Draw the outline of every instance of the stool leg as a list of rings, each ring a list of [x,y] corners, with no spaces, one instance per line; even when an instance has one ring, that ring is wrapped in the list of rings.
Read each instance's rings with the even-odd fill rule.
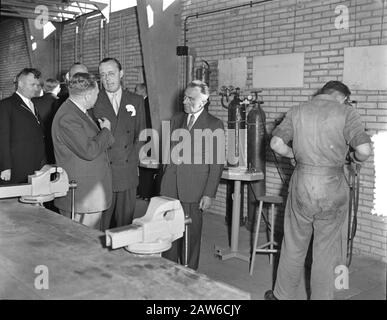
[[[274,212],[275,206],[273,203],[271,206],[271,224],[270,241],[270,249],[272,250],[274,247]],[[270,253],[270,256],[269,261],[271,265],[273,261],[273,253]]]
[[[250,275],[252,275],[255,261],[256,251],[259,233],[260,222],[261,218],[263,203],[263,201],[260,201],[259,204],[258,214],[256,228],[253,246],[251,259],[250,266]]]

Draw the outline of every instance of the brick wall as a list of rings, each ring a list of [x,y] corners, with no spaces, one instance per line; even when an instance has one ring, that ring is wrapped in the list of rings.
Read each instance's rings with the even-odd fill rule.
[[[264,89],[262,93],[265,103],[263,107],[268,121],[267,127],[269,134],[273,128],[274,120],[281,119],[286,111],[291,107],[309,99],[312,94],[328,80],[342,80],[343,74],[344,48],[348,47],[387,44],[387,19],[384,19],[383,32],[381,36],[382,6],[383,0],[359,0],[355,1],[325,0],[321,1],[299,0],[283,0],[194,18],[189,20],[187,36],[188,46],[195,49],[198,58],[207,60],[213,69],[210,78],[211,98],[210,112],[222,119],[226,125],[227,111],[221,107],[220,98],[217,92],[217,60],[246,56],[248,65],[247,93],[252,87],[252,64],[254,56],[299,52],[305,52],[304,88],[291,89]],[[375,173],[373,163],[373,156],[362,167],[361,180],[358,229],[354,245],[355,251],[374,256],[387,261],[386,253],[387,219],[371,215],[373,203]],[[353,91],[352,98],[358,101],[358,110],[370,135],[387,129],[387,91]],[[183,4],[182,21],[188,15],[233,6],[249,2],[240,0],[184,0]],[[281,182],[272,157],[267,153],[266,178],[267,193],[286,195],[286,191]],[[337,16],[334,9],[341,4],[349,7],[349,29],[336,29],[334,23]],[[213,211],[224,216],[226,189],[224,183],[219,187]],[[290,175],[291,169],[283,158],[279,165]]]
[[[136,83],[143,81],[142,72],[143,66],[137,21],[136,8],[134,7],[112,13],[110,17],[108,40],[109,45],[106,51],[106,56],[118,58],[124,70],[123,86],[133,91]],[[76,23],[65,25],[62,36],[62,63],[61,68],[62,72],[67,72],[70,66],[76,61],[81,61],[88,67],[90,72],[96,74],[98,73],[98,64],[100,60],[100,42],[99,38],[100,30],[100,17],[89,18],[84,26],[83,37],[83,50],[81,53],[80,42],[80,34],[78,37],[77,48],[78,56],[75,58],[75,33]],[[105,41],[104,35],[102,40]]]
[[[1,72],[0,83],[0,98],[5,98],[11,95],[14,91],[13,78],[25,67],[31,67],[27,47],[27,43],[22,19],[4,19],[0,24],[0,68]]]

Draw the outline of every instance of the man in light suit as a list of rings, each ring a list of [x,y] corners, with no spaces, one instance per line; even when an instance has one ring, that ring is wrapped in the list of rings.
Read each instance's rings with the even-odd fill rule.
[[[17,90],[12,96],[0,101],[0,184],[7,184],[26,183],[28,180],[28,175],[34,174],[34,171],[40,170],[46,162],[44,135],[44,128],[36,107],[31,100],[37,93],[39,86],[39,79],[41,74],[38,70],[31,68],[25,68],[16,76]]]
[[[172,142],[170,164],[166,165],[161,182],[160,195],[180,199],[184,211],[192,220],[189,231],[188,267],[197,270],[199,263],[202,223],[202,212],[210,207],[212,203],[212,198],[215,198],[224,165],[224,144],[220,144],[220,137],[224,143],[224,130],[222,121],[208,113],[205,108],[209,95],[209,89],[204,82],[196,80],[188,84],[184,98],[184,112],[179,112],[171,118],[171,134],[177,129],[189,130],[190,142],[190,157],[183,156],[184,160],[174,159],[173,152],[176,142]],[[176,262],[182,262],[183,250],[182,239],[177,239],[172,245],[171,249],[163,253],[164,257]],[[213,149],[210,144],[202,144],[202,148],[198,150],[198,146],[202,137],[198,138],[197,133],[204,133],[204,137],[213,139]],[[218,146],[223,156],[219,156]],[[218,135],[218,139],[213,138]]]
[[[111,206],[112,198],[112,179],[107,150],[114,142],[114,138],[110,130],[111,126],[109,120],[105,118],[98,119],[101,130],[87,112],[96,102],[99,90],[97,83],[92,75],[85,73],[77,73],[69,80],[69,97],[62,105],[54,117],[52,128],[52,134],[55,156],[58,166],[62,167],[67,173],[70,181],[75,180],[77,184],[75,192],[75,220],[95,229],[102,230],[101,223],[102,212]],[[70,217],[71,201],[69,192],[65,197],[55,198],[55,205],[64,216]]]
[[[105,213],[103,217],[103,228],[106,229],[128,225],[132,223],[135,207],[138,178],[139,150],[142,144],[138,141],[141,130],[145,129],[145,119],[143,101],[143,97],[123,89],[121,85],[121,80],[124,73],[121,65],[117,59],[113,58],[104,58],[99,65],[99,72],[101,81],[103,88],[100,92],[93,112],[95,118],[105,117],[110,120],[112,127],[112,133],[115,139],[115,143],[109,148],[108,152],[112,169],[113,183],[113,197],[112,206]]]

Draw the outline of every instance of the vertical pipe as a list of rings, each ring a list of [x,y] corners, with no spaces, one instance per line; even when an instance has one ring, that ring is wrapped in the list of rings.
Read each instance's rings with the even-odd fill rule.
[[[62,65],[62,38],[63,26],[61,23],[57,25],[58,27],[56,33],[57,36],[58,34],[58,73],[59,77],[61,75]],[[60,80],[61,81],[62,81],[61,77]]]
[[[78,28],[79,28],[77,23],[76,25],[75,32],[75,36],[74,43],[75,41],[74,48],[74,62],[77,62],[78,60],[78,32],[79,32]]]
[[[103,34],[105,19],[101,19],[100,21],[99,36],[99,60],[100,62],[103,58]]]

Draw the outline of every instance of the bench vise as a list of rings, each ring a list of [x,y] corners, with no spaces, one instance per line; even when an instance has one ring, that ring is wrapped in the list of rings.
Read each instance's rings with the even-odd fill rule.
[[[69,182],[67,173],[65,172],[63,168],[49,165],[44,165],[41,169],[37,171],[32,175],[28,175],[28,183],[24,184],[13,184],[2,186],[0,188],[0,198],[21,197],[20,202],[31,203],[41,203],[50,201],[57,197],[65,196],[69,189]],[[54,180],[50,180],[52,175],[54,176]]]
[[[143,217],[134,219],[131,225],[110,229],[105,231],[106,241],[106,246],[110,247],[113,249],[124,247],[128,251],[139,254],[153,254],[165,251],[170,248],[173,241],[182,237],[185,229],[185,224],[190,222],[185,219],[183,210],[179,200],[167,197],[162,196],[151,198],[146,214]]]

